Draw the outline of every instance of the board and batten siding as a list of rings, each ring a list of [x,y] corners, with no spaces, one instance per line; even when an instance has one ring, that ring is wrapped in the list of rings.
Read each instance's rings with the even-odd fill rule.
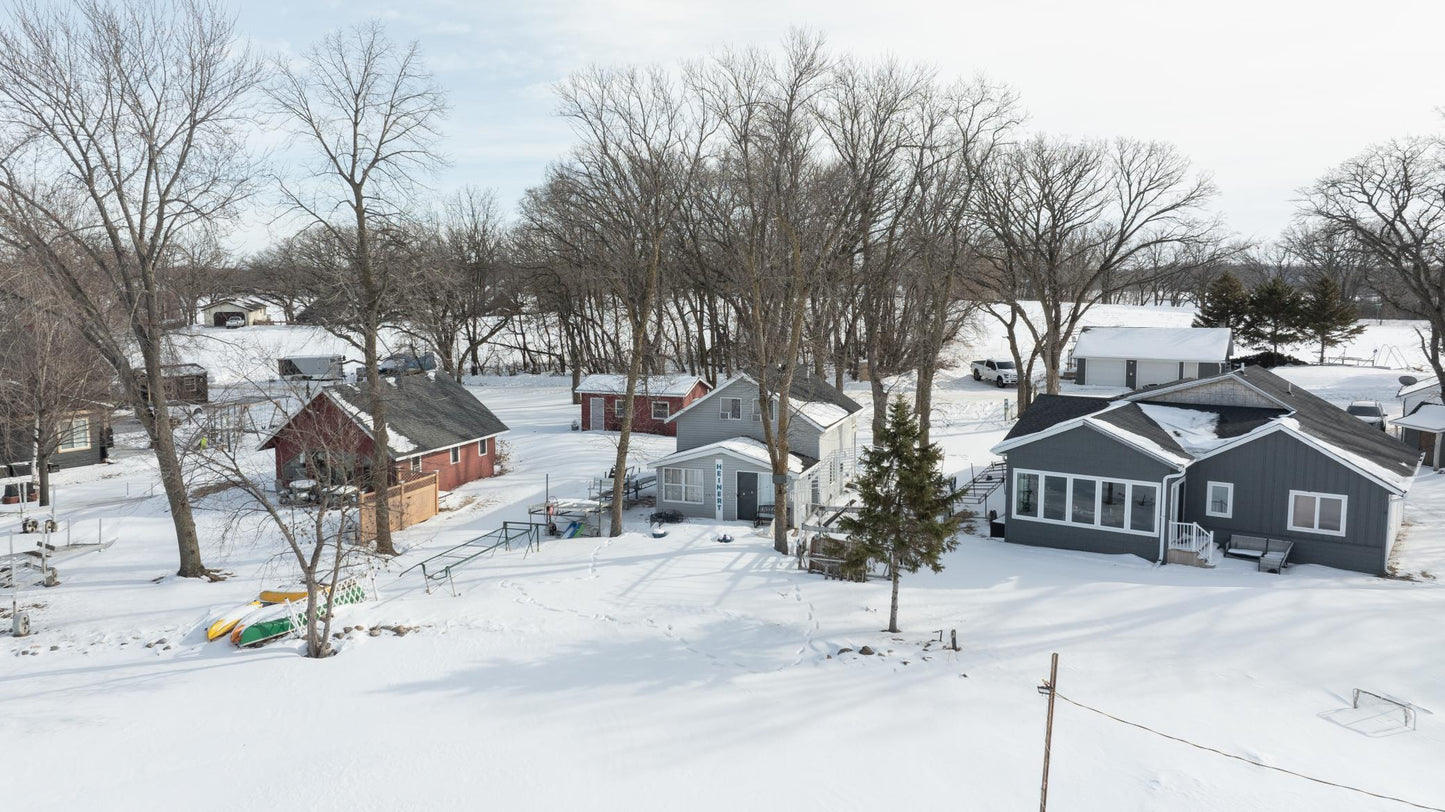
[[[709,397],[672,421],[677,424],[677,451],[684,451],[732,438],[747,437],[766,443],[762,422],[753,420],[753,402],[759,397],[756,385],[745,379],[737,379],[719,388]],[[811,458],[821,458],[819,431],[799,415],[795,414],[790,417],[789,442],[791,451]],[[721,398],[737,398],[741,400],[741,420],[725,420],[720,417]]]
[[[1312,447],[1283,432],[1275,432],[1243,445],[1196,462],[1188,469],[1183,517],[1214,532],[1216,543],[1223,543],[1234,533],[1293,541],[1290,563],[1311,563],[1373,574],[1384,574],[1391,540],[1391,492]],[[1347,496],[1344,537],[1288,530],[1290,494],[1291,490]],[[1233,483],[1233,503],[1230,517],[1207,516],[1207,482]]]
[[[1005,526],[1005,541],[1030,545],[1111,554],[1134,554],[1151,561],[1159,560],[1160,545],[1158,537],[1013,517],[1015,469],[1079,475],[1098,478],[1160,483],[1166,475],[1177,472],[1176,468],[1125,445],[1108,435],[1087,426],[1075,428],[1007,451],[1008,477],[1006,483],[1008,503]],[[1156,505],[1163,506],[1165,495],[1162,489],[1156,496]]]

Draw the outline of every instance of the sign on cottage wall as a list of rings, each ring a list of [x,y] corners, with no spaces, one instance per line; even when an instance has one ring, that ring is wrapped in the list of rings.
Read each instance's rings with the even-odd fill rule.
[[[723,464],[720,459],[715,462],[715,518],[720,521],[723,519],[723,507],[724,503],[723,492]]]

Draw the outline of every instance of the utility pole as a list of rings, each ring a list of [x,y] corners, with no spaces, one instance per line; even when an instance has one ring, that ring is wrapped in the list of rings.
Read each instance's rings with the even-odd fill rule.
[[[1046,812],[1052,729],[1057,681],[1058,661],[1058,653],[1053,653],[1051,657],[1051,666],[1049,679],[1038,687],[1039,693],[1048,696],[1047,715],[1040,800],[1040,812]]]

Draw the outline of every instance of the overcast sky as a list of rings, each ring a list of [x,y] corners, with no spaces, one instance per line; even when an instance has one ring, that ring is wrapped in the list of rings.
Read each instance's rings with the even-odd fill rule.
[[[395,40],[418,40],[428,65],[450,96],[443,148],[452,165],[432,184],[440,194],[465,183],[494,189],[508,209],[570,145],[570,131],[554,114],[553,83],[587,64],[677,64],[725,45],[774,44],[794,25],[824,32],[833,51],[863,56],[887,55],[934,64],[942,77],[983,75],[1017,89],[1030,116],[1029,129],[1073,136],[1126,136],[1172,142],[1214,178],[1221,192],[1214,205],[1238,234],[1270,240],[1288,223],[1299,188],[1372,142],[1402,135],[1444,133],[1445,78],[1439,34],[1445,30],[1445,2],[1341,2],[1098,0],[1092,2],[993,0],[974,2],[755,0],[692,2],[679,0],[410,0],[406,2],[238,0],[239,28],[266,51],[302,50],[330,29],[380,17]],[[234,241],[244,250],[265,244],[265,226],[253,225]]]

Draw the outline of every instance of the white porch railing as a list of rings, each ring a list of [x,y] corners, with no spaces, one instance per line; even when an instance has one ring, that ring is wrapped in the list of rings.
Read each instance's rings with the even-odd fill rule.
[[[1172,550],[1179,550],[1192,552],[1206,559],[1212,559],[1214,553],[1213,536],[1212,532],[1206,530],[1194,522],[1169,522],[1168,527],[1168,547]]]

